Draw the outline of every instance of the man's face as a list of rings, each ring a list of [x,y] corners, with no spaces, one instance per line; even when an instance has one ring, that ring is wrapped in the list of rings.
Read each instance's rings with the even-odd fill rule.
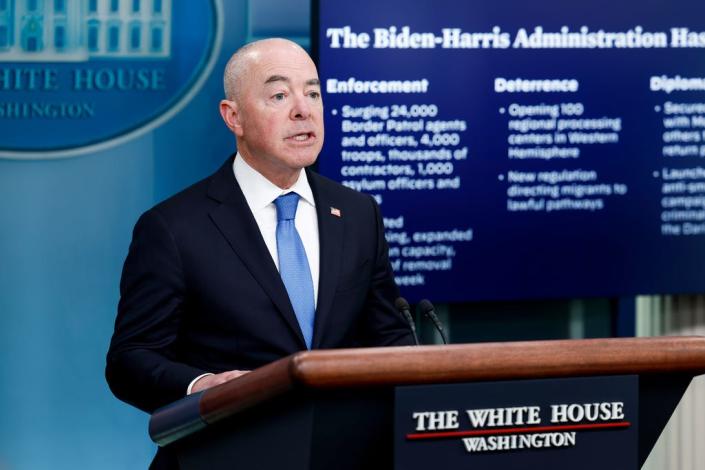
[[[238,149],[255,168],[270,179],[298,173],[300,169],[314,163],[322,147],[324,136],[322,103],[318,76],[315,66],[307,54],[299,48],[284,42],[272,42],[256,49],[248,59],[252,61],[241,81],[241,89],[237,99],[237,120],[239,125],[233,129],[238,139]]]

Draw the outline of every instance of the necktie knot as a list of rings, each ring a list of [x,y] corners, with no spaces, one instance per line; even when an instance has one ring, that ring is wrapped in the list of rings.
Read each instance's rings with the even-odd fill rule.
[[[295,217],[300,196],[294,192],[290,192],[275,199],[274,203],[277,210],[277,221],[293,220]]]

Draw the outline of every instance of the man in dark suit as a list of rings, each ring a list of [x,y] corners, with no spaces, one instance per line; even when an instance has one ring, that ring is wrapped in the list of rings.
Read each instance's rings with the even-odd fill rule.
[[[228,128],[236,135],[237,151],[215,174],[145,212],[137,222],[121,280],[121,296],[115,328],[107,359],[106,377],[115,396],[149,413],[190,393],[217,385],[291,353],[306,349],[411,344],[410,332],[391,304],[399,294],[390,267],[380,211],[373,198],[350,190],[304,168],[314,163],[323,145],[323,110],[317,69],[305,51],[291,41],[274,39],[254,42],[238,51],[228,63],[225,74],[226,99],[220,103],[220,112]]]

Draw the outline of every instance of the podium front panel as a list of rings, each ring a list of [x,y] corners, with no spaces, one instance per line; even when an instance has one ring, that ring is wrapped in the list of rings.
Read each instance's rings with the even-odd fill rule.
[[[394,468],[398,470],[440,468],[505,469],[551,469],[592,470],[599,468],[618,468],[622,470],[636,470],[638,466],[639,377],[635,376],[600,377],[555,379],[397,387],[395,402]]]

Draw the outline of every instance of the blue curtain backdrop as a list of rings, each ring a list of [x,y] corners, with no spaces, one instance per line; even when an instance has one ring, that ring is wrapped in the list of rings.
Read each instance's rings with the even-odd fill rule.
[[[105,354],[112,331],[118,297],[119,277],[135,221],[142,211],[215,170],[234,148],[234,140],[221,121],[216,105],[222,96],[222,70],[230,54],[247,40],[274,35],[290,37],[308,47],[310,5],[306,0],[223,0],[224,31],[221,53],[203,88],[180,112],[155,130],[109,150],[63,159],[25,161],[0,159],[0,470],[31,469],[129,469],[146,468],[156,448],[147,436],[148,416],[113,398],[103,377]],[[39,140],[45,130],[28,120],[24,132]],[[7,138],[0,118],[0,145]]]

